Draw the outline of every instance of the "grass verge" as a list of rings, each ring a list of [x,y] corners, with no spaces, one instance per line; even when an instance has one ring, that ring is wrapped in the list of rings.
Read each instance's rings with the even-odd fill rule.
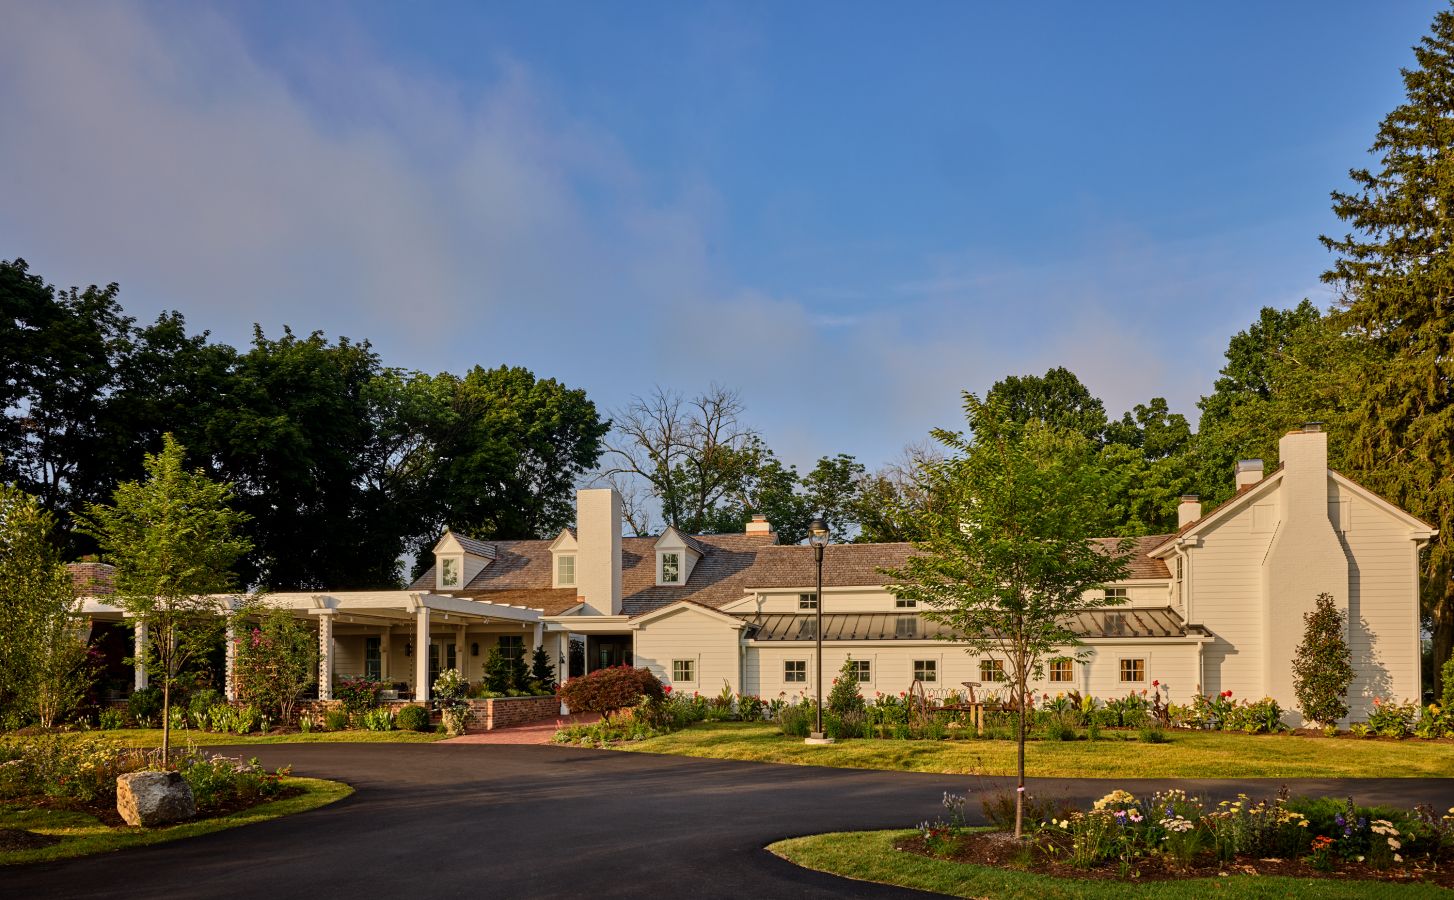
[[[285,785],[301,787],[304,792],[296,796],[265,803],[221,817],[150,829],[107,826],[84,812],[5,806],[0,806],[0,828],[18,828],[62,838],[61,842],[45,847],[0,853],[0,865],[52,861],[178,840],[265,821],[314,809],[342,799],[353,792],[353,788],[340,782],[308,778],[287,777],[283,781]]]
[[[893,885],[966,898],[1005,898],[1034,897],[1049,900],[1123,900],[1128,897],[1152,900],[1198,900],[1210,896],[1232,900],[1310,896],[1356,900],[1412,900],[1416,898],[1448,898],[1451,893],[1433,885],[1238,875],[1217,878],[1137,883],[1133,881],[1084,881],[936,859],[896,850],[892,844],[913,831],[876,831],[826,834],[783,840],[766,848],[783,859],[803,867],[853,879]]]
[[[447,735],[433,732],[395,731],[379,732],[363,730],[332,731],[326,732],[239,735],[227,733],[217,733],[193,729],[173,730],[171,737],[173,747],[196,746],[228,746],[308,743],[426,743],[445,739]],[[128,728],[68,733],[104,737],[127,747],[150,748],[161,746],[162,729],[144,729]]]
[[[1034,777],[1156,778],[1447,777],[1454,771],[1454,742],[1409,740],[1400,742],[1293,735],[1258,735],[1168,731],[1166,744],[1144,744],[1134,740],[1031,742],[1027,747],[1027,775]],[[1013,741],[987,740],[926,741],[858,739],[809,748],[799,739],[782,736],[774,725],[745,723],[700,723],[678,732],[618,746],[624,750],[686,756],[839,767],[954,774],[1007,775],[1014,773],[1016,749]]]

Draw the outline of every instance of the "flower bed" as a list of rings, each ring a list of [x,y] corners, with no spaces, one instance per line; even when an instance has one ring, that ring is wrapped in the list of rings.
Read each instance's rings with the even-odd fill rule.
[[[194,792],[199,818],[225,815],[269,800],[280,799],[290,795],[281,782],[288,772],[287,768],[269,774],[255,760],[247,761],[204,753],[192,748],[165,759],[156,751],[127,748],[105,738],[53,734],[0,739],[0,802],[10,806],[83,811],[110,825],[122,823],[117,810],[116,780],[119,775],[140,770],[171,770],[180,772]]]
[[[1351,799],[1278,797],[1254,801],[1245,795],[1215,804],[1173,789],[1140,799],[1123,790],[1112,791],[1086,810],[1026,798],[1026,839],[1017,842],[1012,835],[1013,795],[989,798],[982,807],[994,830],[966,828],[967,797],[944,794],[947,817],[920,824],[917,835],[898,841],[898,849],[940,859],[1025,870],[1062,877],[1151,880],[1211,876],[1227,873],[1420,881],[1454,888],[1454,808],[1444,813],[1422,806],[1410,811],[1388,807],[1358,808]]]

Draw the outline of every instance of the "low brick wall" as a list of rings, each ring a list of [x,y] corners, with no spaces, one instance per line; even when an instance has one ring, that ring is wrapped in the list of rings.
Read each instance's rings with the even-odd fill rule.
[[[560,701],[556,696],[533,697],[497,698],[484,701],[487,705],[484,729],[489,730],[516,725],[552,720],[559,717]]]

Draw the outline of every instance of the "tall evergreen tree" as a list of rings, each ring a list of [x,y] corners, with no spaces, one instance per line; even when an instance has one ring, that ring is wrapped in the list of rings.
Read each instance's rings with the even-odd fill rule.
[[[1377,158],[1377,169],[1357,168],[1350,172],[1353,190],[1332,193],[1334,213],[1352,229],[1343,236],[1321,238],[1337,258],[1322,278],[1342,292],[1341,322],[1388,352],[1391,362],[1366,384],[1350,457],[1362,481],[1441,530],[1425,561],[1424,613],[1432,630],[1435,672],[1454,647],[1454,480],[1454,329],[1454,113],[1454,10],[1437,13],[1430,33],[1413,48],[1417,66],[1402,71],[1406,100],[1384,118],[1370,150]]]

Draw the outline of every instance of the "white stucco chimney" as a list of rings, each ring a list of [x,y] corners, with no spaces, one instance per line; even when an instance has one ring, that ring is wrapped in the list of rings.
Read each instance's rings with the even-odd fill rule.
[[[765,536],[773,534],[773,528],[766,515],[760,514],[753,514],[745,529],[746,535],[753,535]]]
[[[1264,476],[1264,464],[1262,459],[1247,459],[1237,461],[1235,472],[1235,484],[1238,489],[1261,482]]]
[[[1319,593],[1330,593],[1338,607],[1347,611],[1350,597],[1350,572],[1347,555],[1329,516],[1330,485],[1327,435],[1318,423],[1310,423],[1283,436],[1278,444],[1282,478],[1276,493],[1280,520],[1263,563],[1263,599],[1265,646],[1263,650],[1263,693],[1278,700],[1285,709],[1296,709],[1291,670],[1288,665],[1304,632],[1303,614],[1312,609]]]
[[[576,576],[577,593],[591,612],[603,615],[619,615],[621,611],[622,585],[622,534],[621,530],[622,508],[620,496],[614,488],[578,490],[577,495],[577,545]]]
[[[1178,507],[1178,529],[1202,518],[1202,507],[1198,495],[1181,495]]]

